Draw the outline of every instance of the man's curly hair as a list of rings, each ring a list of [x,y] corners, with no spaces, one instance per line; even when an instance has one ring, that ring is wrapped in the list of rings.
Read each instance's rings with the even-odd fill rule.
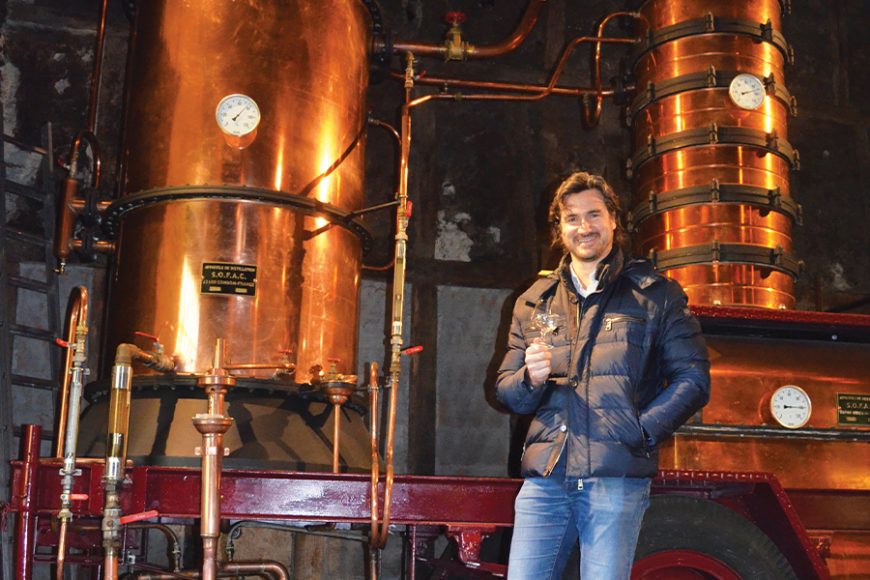
[[[620,199],[603,177],[585,172],[575,172],[569,176],[560,184],[555,193],[549,209],[549,222],[551,226],[552,246],[564,248],[560,237],[561,213],[567,196],[591,189],[596,190],[601,193],[604,203],[617,225],[614,234],[615,244],[623,250],[627,250],[628,236],[622,222],[622,213]]]

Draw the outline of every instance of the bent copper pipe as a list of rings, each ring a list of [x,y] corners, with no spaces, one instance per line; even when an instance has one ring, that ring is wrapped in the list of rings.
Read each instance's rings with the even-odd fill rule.
[[[64,460],[60,471],[61,477],[60,509],[57,517],[60,521],[58,546],[56,560],[56,580],[63,580],[67,543],[68,524],[72,520],[71,497],[76,468],[76,451],[78,435],[79,419],[86,359],[88,293],[86,287],[78,286],[71,293],[68,311],[65,360],[59,398],[58,439],[56,456]]]
[[[517,26],[510,36],[495,44],[480,46],[468,44],[462,55],[466,58],[490,58],[503,55],[512,51],[522,44],[535,25],[543,6],[547,0],[530,0]],[[447,44],[416,43],[399,40],[393,43],[393,52],[398,53],[411,52],[419,56],[444,57],[447,53]]]
[[[485,81],[466,79],[458,79],[443,77],[435,77],[427,75],[415,79],[416,84],[458,88],[470,88],[488,90],[499,90],[532,93],[539,93],[548,89],[547,85],[543,85],[501,82],[497,81]],[[567,96],[580,96],[600,93],[605,96],[614,94],[614,90],[603,89],[599,91],[593,88],[579,87],[561,87],[555,86],[549,93]],[[391,71],[390,76],[396,79],[403,79],[404,75],[395,71]]]
[[[262,561],[236,562],[228,562],[221,564],[217,577],[257,576],[277,580],[289,580],[289,573],[285,566],[279,562],[266,560]],[[178,578],[202,578],[201,573],[198,569],[177,573],[169,572],[136,574],[134,578],[145,580],[170,580]]]
[[[69,172],[58,195],[56,212],[55,237],[53,247],[53,251],[58,263],[57,270],[62,273],[64,269],[74,244],[74,230],[77,217],[87,205],[85,200],[80,197],[81,184],[77,178],[79,158],[82,143],[86,142],[91,149],[92,157],[91,187],[94,192],[99,187],[101,178],[101,155],[99,143],[94,133],[88,129],[80,132],[75,137],[71,145]]]
[[[599,40],[595,42],[593,54],[593,88],[595,91],[595,106],[591,110],[587,99],[585,98],[581,101],[584,115],[584,122],[587,128],[594,128],[599,121],[603,105],[603,97],[600,92],[601,90],[601,69],[600,65],[601,49],[604,28],[612,18],[623,16],[639,19],[643,17],[638,12],[629,12],[621,11],[609,14],[598,24],[596,36]]]
[[[61,386],[58,398],[57,436],[55,456],[58,460],[63,458],[66,435],[68,401],[70,386],[70,373],[73,363],[74,354],[71,350],[67,349],[64,356],[64,362],[61,372]],[[71,344],[75,342],[77,329],[80,324],[86,325],[88,314],[88,292],[85,286],[77,286],[72,290],[68,301],[66,331],[64,339],[67,343]]]
[[[444,93],[425,95],[406,103],[405,107],[411,108],[432,100],[494,100],[517,101],[534,101],[543,99],[553,93],[569,57],[580,44],[588,42],[596,42],[618,44],[637,44],[637,38],[601,38],[584,36],[573,39],[565,48],[561,54],[556,66],[551,74],[548,84],[540,91],[530,95],[503,93],[484,93],[478,94]],[[595,93],[594,88],[589,91]]]

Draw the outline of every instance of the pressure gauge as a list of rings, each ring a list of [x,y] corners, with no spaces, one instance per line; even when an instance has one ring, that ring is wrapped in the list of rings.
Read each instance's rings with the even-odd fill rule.
[[[216,109],[216,120],[219,127],[225,134],[237,137],[245,136],[256,130],[261,118],[260,110],[255,101],[249,96],[242,94],[230,94],[221,99]]]
[[[734,104],[743,109],[750,110],[757,110],[763,103],[766,92],[762,80],[752,74],[740,73],[733,78],[729,86],[729,95]]]
[[[793,385],[786,385],[777,389],[770,398],[770,411],[775,421],[785,428],[796,429],[804,426],[809,420],[812,410],[812,405],[809,395],[800,387]]]

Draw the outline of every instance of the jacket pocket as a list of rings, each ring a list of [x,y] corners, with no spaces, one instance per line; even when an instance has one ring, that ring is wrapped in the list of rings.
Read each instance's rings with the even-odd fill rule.
[[[636,413],[633,409],[623,408],[606,408],[597,411],[602,420],[603,426],[606,431],[608,438],[621,443],[632,449],[639,449],[644,447],[644,438],[642,428]]]

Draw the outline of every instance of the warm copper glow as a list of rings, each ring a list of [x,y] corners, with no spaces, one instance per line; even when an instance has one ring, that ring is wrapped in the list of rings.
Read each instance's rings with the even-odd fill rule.
[[[348,211],[363,205],[364,141],[359,141],[336,170],[306,193],[304,188],[339,159],[354,142],[365,122],[369,17],[362,3],[297,0],[291,3],[206,1],[193,3],[160,0],[141,6],[137,19],[135,56],[130,75],[131,98],[124,150],[126,158],[125,196],[155,188],[192,188],[208,186],[256,187],[314,198]],[[131,340],[134,330],[159,335],[168,352],[180,356],[180,372],[199,373],[207,371],[216,338],[226,338],[228,356],[236,363],[281,362],[284,349],[298,366],[297,381],[307,382],[312,365],[326,365],[326,358],[340,358],[339,372],[355,368],[357,301],[361,255],[359,238],[339,226],[327,227],[327,219],[310,217],[289,206],[228,199],[189,199],[160,202],[135,209],[122,216],[117,259],[109,301],[107,349]],[[215,108],[223,97],[239,92],[255,100],[262,117],[252,141],[243,149],[230,145],[215,121]],[[218,263],[256,267],[256,292],[248,295],[202,293],[203,264]],[[251,373],[268,378],[270,369]]]
[[[647,0],[641,10],[651,44],[637,59],[634,68],[639,95],[632,116],[634,162],[633,182],[637,252],[647,255],[651,252],[690,251],[694,259],[714,242],[746,246],[752,250],[731,264],[731,253],[720,259],[708,252],[707,264],[667,262],[665,273],[682,283],[693,304],[758,306],[768,308],[790,308],[794,306],[792,270],[774,269],[763,257],[767,251],[790,252],[792,248],[791,230],[796,213],[769,201],[784,198],[791,209],[789,177],[793,162],[788,141],[789,106],[782,82],[785,59],[781,45],[734,30],[708,30],[704,20],[710,13],[721,22],[738,20],[761,26],[769,21],[776,32],[780,24],[780,4],[778,0],[720,2],[713,0]],[[752,74],[760,80],[773,76],[778,92],[769,89],[758,109],[740,108],[729,95],[728,82],[738,73]],[[700,188],[700,194],[690,200],[672,201],[687,188]],[[662,37],[662,30],[677,24],[683,33]],[[727,195],[741,187],[739,199]],[[672,81],[679,81],[678,89],[668,89]],[[727,192],[720,199],[720,187]]]

